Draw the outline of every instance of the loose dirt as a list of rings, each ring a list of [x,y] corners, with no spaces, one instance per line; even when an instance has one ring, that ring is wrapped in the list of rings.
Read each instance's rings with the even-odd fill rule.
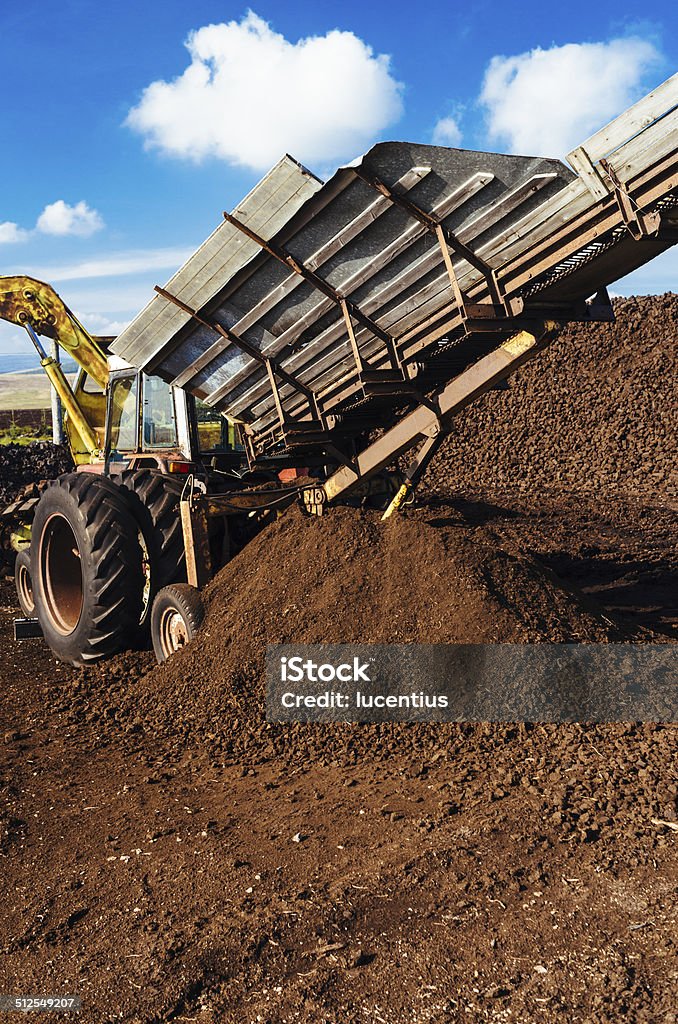
[[[73,467],[73,461],[67,448],[63,446],[55,446],[48,442],[36,442],[25,445],[9,444],[0,446],[0,507],[14,500],[25,487],[45,479],[50,479],[63,473],[71,471]]]
[[[609,324],[574,324],[566,327],[547,350],[507,381],[507,390],[491,392],[454,419],[453,433],[434,463],[426,481],[433,490],[444,492],[480,487],[537,495],[547,490],[613,494],[645,495],[651,499],[675,497],[678,491],[675,450],[678,421],[676,386],[678,379],[678,296],[670,293],[659,297],[638,297],[614,300],[616,322]]]
[[[675,1022],[677,833],[676,727],[659,725],[269,726],[264,721],[262,659],[266,642],[350,640],[411,642],[676,641],[676,519],[667,476],[673,459],[665,431],[667,345],[650,346],[641,332],[630,377],[646,382],[623,446],[600,445],[604,406],[618,390],[613,372],[635,336],[624,319],[596,360],[580,355],[570,410],[594,402],[590,419],[555,415],[556,364],[545,363],[530,385],[535,419],[521,420],[513,391],[491,394],[430,471],[422,507],[384,525],[370,510],[340,509],[318,522],[291,511],[256,537],[209,586],[207,619],[198,643],[161,668],[148,652],[129,652],[100,667],[76,671],[57,665],[39,641],[16,646],[9,637],[14,600],[10,581],[0,582],[1,853],[7,892],[0,921],[0,993],[77,992],[86,1022],[298,1022],[302,1024],[446,1024],[453,1021]],[[563,355],[588,352],[590,329],[581,327],[558,340]],[[675,322],[678,299],[658,299],[654,323]],[[523,452],[536,427],[552,462]],[[634,474],[644,458],[660,477],[649,487]],[[577,456],[565,478],[551,468]]]

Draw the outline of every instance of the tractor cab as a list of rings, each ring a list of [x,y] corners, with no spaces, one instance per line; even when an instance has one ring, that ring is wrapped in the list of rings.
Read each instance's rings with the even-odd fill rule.
[[[165,472],[188,472],[190,467],[208,462],[216,468],[236,468],[244,460],[244,449],[240,441],[237,427],[199,399],[168,384],[159,377],[146,374],[128,366],[111,366],[107,399],[105,450],[111,470],[115,472],[116,464],[124,463],[124,468],[158,467]]]

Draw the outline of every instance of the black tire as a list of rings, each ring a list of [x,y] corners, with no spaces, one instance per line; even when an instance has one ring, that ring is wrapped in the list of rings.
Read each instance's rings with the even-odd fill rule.
[[[186,580],[185,554],[180,513],[181,487],[173,480],[157,471],[149,469],[127,470],[118,475],[112,476],[111,480],[123,489],[143,537],[145,571],[149,574],[145,582],[143,606],[140,621],[142,639],[147,637],[150,629],[150,614],[155,595],[164,587],[172,583],[180,583]]]
[[[35,603],[31,578],[30,555],[28,549],[23,549],[16,555],[14,571],[14,578],[18,602],[25,618],[35,618]]]
[[[50,484],[37,505],[33,522],[30,554],[36,613],[48,645],[59,660],[79,666],[98,661],[128,647],[136,635],[141,612],[143,582],[141,550],[138,538],[138,527],[129,509],[124,493],[107,479],[89,472],[65,474]]]
[[[204,616],[204,605],[199,591],[188,584],[173,584],[162,589],[154,599],[151,616],[151,633],[154,650],[158,663],[163,663],[173,654],[188,644],[195,636],[202,623]]]

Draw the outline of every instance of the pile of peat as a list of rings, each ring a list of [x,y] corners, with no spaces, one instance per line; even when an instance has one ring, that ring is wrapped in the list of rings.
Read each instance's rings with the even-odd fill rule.
[[[28,445],[12,444],[0,446],[0,506],[12,502],[29,485],[37,484],[41,481],[55,478],[61,474],[73,470],[73,461],[66,446],[56,446],[47,441],[32,442]]]
[[[450,437],[432,465],[424,482],[435,493],[482,488],[523,493],[570,490],[594,494],[639,495],[659,500],[678,493],[675,446],[678,423],[676,384],[678,377],[678,294],[614,299],[616,322],[599,324],[572,324],[565,328],[547,350],[508,380],[506,390],[494,390],[456,417]]]
[[[674,333],[678,324],[678,296],[617,300],[615,325],[573,325],[542,356],[516,376],[508,391],[492,393],[456,420],[455,434],[429,471],[427,485],[439,497],[384,524],[374,511],[337,508],[318,521],[293,509],[263,530],[217,577],[206,591],[208,614],[198,642],[159,668],[148,653],[130,654],[74,675],[69,701],[75,713],[124,721],[127,727],[174,735],[178,745],[192,735],[220,751],[220,756],[255,760],[283,752],[293,760],[313,758],[321,763],[358,756],[358,750],[388,757],[391,742],[419,749],[442,741],[439,728],[273,727],[264,722],[264,661],[266,644],[288,642],[493,643],[642,641],[658,637],[651,631],[619,615],[587,587],[595,565],[605,564],[608,586],[616,587],[632,569],[641,584],[664,586],[673,575],[665,539],[661,551],[651,551],[651,538],[670,535],[671,442],[676,410],[669,397],[675,374]],[[575,503],[563,501],[554,522],[562,540],[547,544],[550,525],[536,531],[525,513],[548,494],[551,505],[581,489],[617,508],[615,525],[604,524],[605,508],[587,521]],[[502,496],[501,503],[463,501],[479,486]],[[8,460],[17,482],[32,471]],[[601,528],[604,548],[593,543],[593,531]],[[563,570],[578,565],[576,582]],[[632,537],[625,552],[618,537]],[[660,640],[672,636],[662,624]],[[49,446],[34,446],[35,458]]]

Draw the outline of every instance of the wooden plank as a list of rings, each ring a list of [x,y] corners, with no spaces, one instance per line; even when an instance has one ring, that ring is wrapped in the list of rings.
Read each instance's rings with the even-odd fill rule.
[[[174,294],[180,291],[183,302],[204,305],[222,287],[226,278],[230,277],[258,252],[258,248],[223,221],[201,246],[169,281],[167,288]],[[290,157],[285,157],[268,173],[239,205],[237,209],[271,234],[276,233],[306,200],[321,188],[321,183],[304,171]],[[185,321],[180,310],[171,311],[155,297],[113,344],[113,351],[137,365],[146,365],[161,351],[163,346]]]
[[[382,269],[417,239],[426,233],[426,228],[416,222],[399,235],[372,260],[367,263],[342,283],[337,290],[346,295],[353,291],[372,276]],[[435,206],[433,212],[440,217],[447,216],[493,180],[493,174],[483,173],[474,176]],[[334,304],[331,299],[323,298],[289,328],[280,334],[271,349],[266,351],[266,355],[276,355],[302,332],[308,326],[333,308]],[[227,385],[223,385],[205,399],[207,404],[214,405],[221,401],[228,389]]]
[[[585,180],[580,170],[580,178],[531,212],[506,228],[479,249],[478,253],[503,272],[513,273],[541,248],[545,251],[547,262],[554,235],[579,217],[594,217],[594,208],[607,197],[596,193],[599,187]],[[452,323],[447,281],[443,275],[416,294],[389,312],[386,318],[390,322],[393,315],[405,314],[398,322],[398,328],[407,330],[412,337],[412,346],[426,346]],[[672,124],[676,121],[669,116],[658,124],[654,124],[620,146],[613,162],[615,167],[624,166],[626,174],[620,176],[624,180],[632,178],[653,162],[657,162],[674,142],[666,137],[673,134]],[[304,378],[309,375],[318,380],[341,370],[344,365],[344,344],[340,343],[335,350],[319,357],[318,341],[337,329],[333,323],[309,348],[292,357],[289,364],[299,359]],[[257,402],[260,386],[246,388],[237,401]],[[483,287],[471,272],[460,274],[460,280],[468,279],[471,290]],[[422,324],[431,324],[425,339],[421,340]],[[255,406],[257,412],[267,403],[264,395],[262,402]],[[554,266],[560,257],[556,251],[553,255]],[[492,214],[489,227],[498,221]],[[278,338],[272,343],[275,349],[281,343]],[[232,389],[234,381],[230,380],[226,392]],[[371,343],[366,336],[366,353]],[[381,292],[382,305],[388,301]],[[398,285],[402,290],[403,282],[399,276]],[[590,219],[581,223],[596,223]],[[366,309],[362,299],[360,309]]]
[[[357,236],[390,207],[387,200],[380,196],[345,226],[314,253],[309,259],[304,261],[306,266],[315,269],[319,268],[346,244]],[[265,296],[243,317],[233,325],[233,330],[241,335],[279,302],[303,283],[297,274],[292,274]],[[172,382],[176,386],[183,387],[189,383],[191,379],[205,368],[229,345],[222,339],[214,344],[196,360],[188,365]],[[413,168],[401,176],[397,184],[403,191],[409,191],[430,173],[430,168]]]
[[[292,208],[293,214],[309,197],[309,186],[312,195],[320,191],[320,182],[306,171],[299,178],[299,165],[291,157],[285,157],[266,177],[279,173],[283,180],[274,188],[264,178],[239,205],[238,210],[243,211],[253,205],[255,222],[266,226],[264,234],[271,237],[281,229],[281,211],[276,204],[281,198],[281,188],[289,193],[293,185],[297,192],[285,200]],[[189,261],[170,281],[166,287],[182,291],[183,299],[194,306],[205,303],[224,287],[224,280],[235,276],[259,251],[255,245],[223,221],[209,238],[222,235],[233,249],[239,265],[231,270],[217,259],[209,262],[204,271],[195,272]],[[180,310],[167,310],[163,304],[155,303],[155,318],[161,321],[155,325],[156,336],[162,332],[170,340],[184,322]],[[206,297],[195,289],[183,293],[183,284],[176,285],[176,277],[182,282],[182,272],[187,268],[189,282],[192,274],[197,286],[204,282],[211,290]],[[349,185],[352,177],[346,174],[334,176],[341,179],[327,193],[333,198]],[[258,197],[260,188],[264,188],[267,198],[266,204],[261,204]],[[151,336],[153,316],[149,316],[144,328]],[[283,227],[292,214],[288,212],[282,220]],[[147,364],[154,358],[153,353],[148,353]],[[153,352],[158,353],[158,346],[153,344]],[[172,332],[172,318],[177,326]]]
[[[414,242],[426,234],[426,227],[418,223],[413,223],[399,235],[377,255],[340,283],[337,289],[344,295],[350,295],[394,260]],[[436,217],[443,218],[447,216],[487,185],[493,180],[493,176],[488,173],[476,175],[457,189],[449,196],[437,203],[432,212]],[[324,298],[280,335],[277,344],[280,348],[292,342],[305,330],[333,307],[331,301]],[[427,257],[422,257],[413,265],[419,267]],[[396,280],[403,281],[402,274]]]
[[[429,347],[438,338],[442,336],[458,323],[458,317],[450,310],[451,315],[445,316],[445,307],[443,306],[441,310],[442,318],[438,316],[439,326],[428,328],[425,340],[416,340],[409,346],[407,342],[390,321],[390,315],[389,318],[388,329],[396,336],[404,351],[406,357],[412,357],[420,348]],[[442,294],[446,284],[445,276],[441,276],[437,281],[428,286],[428,292],[434,292],[437,286]],[[569,230],[572,235],[571,242],[567,244],[575,250],[577,245],[576,235],[576,231],[572,234],[573,230],[570,226]],[[670,175],[666,177],[668,172],[664,168],[665,181],[668,182],[665,189],[670,187],[673,188],[675,183]],[[656,198],[663,194],[661,185],[653,187],[652,193]],[[609,221],[608,226],[613,223],[618,216],[611,209],[608,219]],[[409,303],[419,303],[424,296],[419,294],[413,299],[406,300]],[[559,260],[562,253],[556,252],[553,257],[554,266]],[[529,251],[525,246],[529,239],[523,238],[523,252],[525,256]],[[416,319],[421,323],[421,317],[422,309],[417,308],[417,314]],[[647,170],[646,175],[648,181],[652,181],[652,172]],[[582,191],[581,187],[581,183],[575,183],[577,187],[575,194]],[[584,203],[584,211],[582,216],[586,216],[586,211],[590,206],[590,202],[588,207]],[[548,236],[543,243],[545,246],[551,242]],[[365,343],[364,352],[368,353],[367,343]],[[317,387],[319,378],[315,378],[315,383]],[[483,253],[485,246],[477,252]],[[319,365],[315,367],[319,371],[322,368]],[[260,407],[255,410],[260,413],[262,408]],[[415,329],[413,337],[416,338],[417,333]],[[262,422],[263,427],[265,423],[265,418]],[[573,222],[569,220],[569,225]],[[422,331],[419,327],[419,333]]]
[[[506,194],[467,223],[458,232],[460,239],[466,243],[472,242],[477,234],[483,233],[493,223],[498,224],[537,191],[546,186],[552,179],[552,174],[534,176],[517,188]],[[395,278],[361,300],[361,308],[371,315],[441,263],[442,254],[437,246],[432,246],[430,250],[415,261]],[[296,373],[302,373],[302,364],[311,361],[315,363],[326,349],[342,335],[343,323],[341,319],[328,328],[315,339],[312,347],[291,358],[288,365],[294,366]],[[312,311],[281,335],[272,351],[279,352],[282,344],[291,342],[299,331],[318,318],[317,311],[322,306],[322,315],[331,309],[331,303],[324,299]],[[465,261],[456,261],[453,267],[463,288],[478,278],[478,272],[469,267]],[[342,292],[349,293],[372,274],[362,279],[365,270],[377,267],[379,260],[389,252],[386,248],[375,261],[359,271],[360,280],[357,284],[350,280],[342,285]],[[223,385],[215,395],[209,395],[208,404],[219,402],[226,394],[227,388]],[[447,284],[438,290],[442,292],[441,305],[447,304]],[[408,229],[419,235],[427,229],[417,224]],[[432,211],[437,217],[447,216],[439,208],[441,203]],[[392,311],[382,322],[383,326],[391,325]],[[246,409],[246,405],[240,398],[235,407],[239,410]],[[357,334],[363,345],[368,343],[361,330]],[[485,259],[485,245],[476,251]]]
[[[597,199],[605,199],[609,193],[609,189],[604,182],[601,174],[592,162],[587,152],[582,146],[568,154],[568,159],[573,169],[577,172],[591,194]]]
[[[582,143],[578,149],[584,149],[592,162],[597,162],[601,157],[605,157],[678,104],[678,73],[672,76],[620,115]],[[571,159],[577,149],[566,158],[577,171]]]

